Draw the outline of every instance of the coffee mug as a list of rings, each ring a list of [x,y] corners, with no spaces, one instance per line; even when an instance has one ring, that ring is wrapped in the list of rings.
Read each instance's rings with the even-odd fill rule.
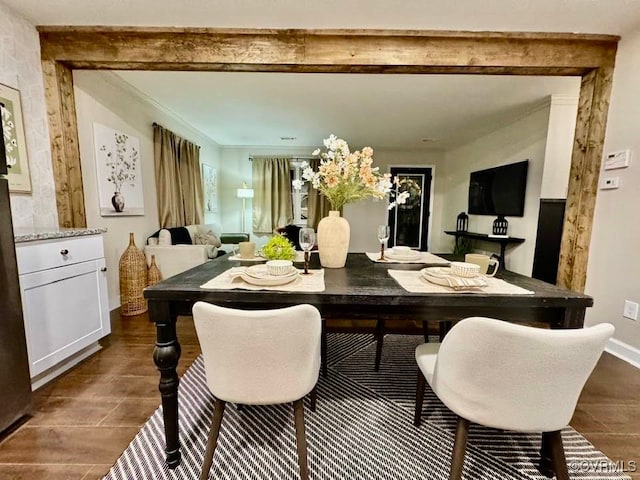
[[[480,266],[480,273],[488,276],[493,277],[497,273],[499,266],[499,261],[488,256],[483,254],[477,254],[471,253],[465,255],[465,262],[470,263],[476,264]],[[493,265],[493,270],[489,274],[489,267]]]
[[[255,243],[250,241],[243,242],[239,242],[237,250],[240,258],[254,258],[255,254]]]

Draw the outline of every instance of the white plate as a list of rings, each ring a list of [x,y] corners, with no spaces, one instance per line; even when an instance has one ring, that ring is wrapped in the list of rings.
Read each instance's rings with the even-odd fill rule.
[[[385,257],[389,257],[390,259],[401,260],[415,260],[421,258],[421,252],[415,250],[411,250],[405,254],[396,252],[392,249],[388,249],[384,252]]]
[[[250,284],[258,286],[277,286],[286,284],[290,283],[298,278],[298,273],[296,269],[294,275],[280,276],[269,276],[269,278],[256,278],[246,274],[246,273],[241,274],[240,277],[242,280]]]
[[[252,277],[256,279],[265,279],[265,280],[286,278],[293,277],[297,276],[298,270],[292,267],[291,271],[284,275],[275,276],[270,274],[265,264],[260,264],[258,265],[253,265],[249,267],[245,268],[245,275]]]

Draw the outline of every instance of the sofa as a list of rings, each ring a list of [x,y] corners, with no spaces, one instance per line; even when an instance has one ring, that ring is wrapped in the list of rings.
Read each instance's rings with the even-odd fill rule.
[[[167,229],[161,229],[148,238],[145,252],[147,263],[151,264],[151,255],[155,256],[155,260],[164,280],[170,277],[201,264],[222,254],[227,253],[220,247],[231,246],[240,242],[249,240],[249,235],[245,233],[222,233],[220,225],[214,224],[189,225],[183,228]]]

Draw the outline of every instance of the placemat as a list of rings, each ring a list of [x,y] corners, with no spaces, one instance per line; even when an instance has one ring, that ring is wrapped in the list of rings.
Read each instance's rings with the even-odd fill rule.
[[[421,255],[415,259],[409,260],[398,260],[385,257],[385,260],[379,260],[380,254],[379,252],[366,252],[367,257],[371,260],[375,262],[384,263],[417,263],[422,264],[441,265],[445,266],[451,264],[448,260],[428,252],[420,252]]]
[[[309,270],[310,275],[306,275],[300,274],[297,279],[287,284],[275,286],[260,286],[247,283],[238,276],[246,267],[233,267],[205,283],[199,288],[208,289],[235,289],[258,290],[286,291],[293,292],[321,292],[325,290],[324,273],[324,269]]]
[[[487,286],[479,289],[461,290],[454,290],[448,287],[430,283],[428,280],[424,279],[419,271],[391,270],[388,270],[389,275],[397,281],[399,285],[409,292],[414,293],[476,293],[495,294],[518,295],[534,294],[535,292],[525,289],[509,283],[503,280],[492,277],[485,277]]]

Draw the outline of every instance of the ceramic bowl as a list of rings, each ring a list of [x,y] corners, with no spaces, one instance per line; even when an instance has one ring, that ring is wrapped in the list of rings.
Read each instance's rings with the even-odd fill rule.
[[[293,266],[293,262],[289,260],[271,260],[266,262],[267,270],[269,274],[275,276],[279,276],[286,275],[290,273]]]
[[[480,273],[480,266],[476,264],[464,262],[451,262],[451,272],[455,275],[461,277],[465,277],[470,278],[478,276]]]

